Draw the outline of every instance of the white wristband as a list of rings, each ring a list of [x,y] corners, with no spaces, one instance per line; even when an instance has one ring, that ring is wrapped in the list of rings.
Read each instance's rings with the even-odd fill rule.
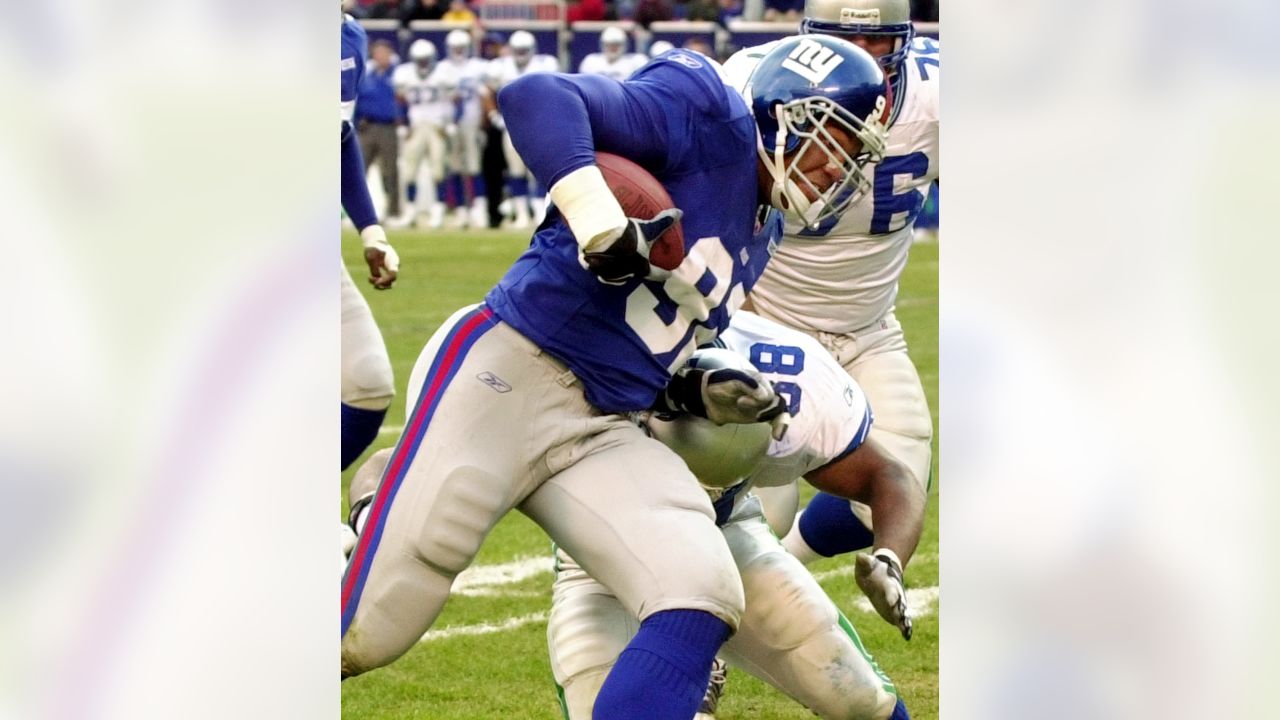
[[[364,248],[371,248],[384,249],[388,244],[386,233],[380,224],[374,224],[366,227],[360,233]]]
[[[559,208],[583,252],[596,252],[606,248],[621,235],[626,226],[627,218],[620,205],[610,190],[597,166],[589,165],[578,169],[561,178],[550,190],[551,201]]]

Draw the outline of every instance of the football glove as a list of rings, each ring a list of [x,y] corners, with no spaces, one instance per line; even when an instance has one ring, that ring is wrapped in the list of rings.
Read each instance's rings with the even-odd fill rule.
[[[785,399],[776,393],[771,383],[762,376],[756,368],[749,366],[745,369],[729,368],[707,369],[683,366],[673,376],[659,402],[669,410],[685,412],[708,419],[717,424],[769,422],[772,426],[772,436],[779,441],[785,433],[790,420]]]
[[[907,641],[912,637],[912,620],[906,597],[901,563],[894,552],[886,548],[874,549],[872,554],[859,553],[856,558],[855,580],[877,612],[885,621],[896,626]]]
[[[678,222],[683,212],[675,207],[663,211],[653,218],[646,220],[628,218],[622,233],[615,239],[597,251],[582,252],[580,259],[584,267],[595,275],[603,284],[620,285],[634,278],[661,280],[669,276],[670,272],[652,265],[649,261],[650,250],[661,236]]]
[[[375,224],[366,227],[360,232],[364,248],[364,255],[370,271],[369,282],[377,289],[389,289],[397,278],[398,264],[399,260],[398,255],[388,242],[385,231],[380,225]]]

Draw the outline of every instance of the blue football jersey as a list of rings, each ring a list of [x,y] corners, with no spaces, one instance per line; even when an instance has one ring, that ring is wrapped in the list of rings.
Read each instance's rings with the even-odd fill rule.
[[[359,83],[364,74],[365,58],[367,54],[367,33],[351,15],[344,15],[341,34],[341,93],[342,121],[349,124],[352,120]]]
[[[485,299],[498,316],[569,367],[583,384],[587,399],[605,412],[628,412],[649,408],[676,368],[698,347],[716,338],[751,289],[781,237],[782,221],[779,212],[757,213],[757,128],[747,104],[723,79],[714,62],[694,53],[672,52],[650,62],[622,84],[600,78],[572,80],[590,119],[590,137],[561,138],[566,153],[581,155],[583,147],[618,154],[639,163],[662,183],[683,215],[685,258],[666,281],[633,280],[621,285],[605,285],[579,264],[577,242],[554,207],[531,241],[531,245]]]

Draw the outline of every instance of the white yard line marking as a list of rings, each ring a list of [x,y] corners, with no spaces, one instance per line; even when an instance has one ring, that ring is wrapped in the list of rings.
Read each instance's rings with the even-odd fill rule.
[[[530,624],[545,621],[549,615],[546,611],[517,617],[494,623],[484,623],[473,625],[464,625],[434,630],[430,630],[422,636],[419,642],[427,642],[461,636],[471,636],[484,635],[508,631]]]
[[[453,586],[452,594],[467,596],[508,596],[516,593],[500,590],[501,586],[515,584],[537,575],[551,573],[554,567],[554,560],[551,555],[528,558],[521,558],[514,561],[497,565],[486,565],[472,566],[459,575]]]

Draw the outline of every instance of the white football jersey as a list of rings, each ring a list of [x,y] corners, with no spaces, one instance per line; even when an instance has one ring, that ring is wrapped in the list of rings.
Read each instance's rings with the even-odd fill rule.
[[[932,38],[916,37],[903,66],[905,77],[897,118],[889,130],[884,161],[866,171],[873,187],[868,196],[837,218],[814,231],[789,223],[786,237],[753,290],[752,302],[760,312],[796,328],[844,334],[873,325],[891,310],[896,300],[898,279],[907,262],[915,220],[922,209],[931,185],[939,176],[938,134],[939,46]],[[741,90],[758,62],[776,42],[737,52],[724,66],[732,84]]]
[[[488,68],[488,80],[491,86],[496,89],[500,89],[516,79],[524,75],[541,72],[559,72],[559,64],[557,59],[551,55],[541,54],[534,54],[523,68],[519,67],[512,56],[501,56],[490,61]]]
[[[488,65],[487,61],[477,58],[466,58],[459,61],[451,58],[447,58],[439,62],[427,81],[439,94],[440,100],[450,108],[449,122],[458,122],[477,125],[482,114],[481,94],[488,92],[485,82]]]
[[[442,97],[438,89],[431,84],[431,77],[435,67],[423,74],[414,62],[406,62],[396,67],[391,78],[394,88],[406,98],[409,125],[414,126],[429,124],[441,126],[449,122],[452,114],[452,104]]]
[[[792,421],[782,440],[771,440],[765,457],[748,477],[745,487],[734,493],[740,499],[747,487],[784,485],[855,450],[867,437],[873,421],[872,411],[860,387],[825,349],[811,337],[745,310],[734,314],[728,327],[719,337],[726,347],[748,358],[787,400]]]
[[[600,74],[620,81],[624,80],[649,61],[645,55],[635,53],[624,53],[611,63],[602,52],[590,53],[585,57],[579,67],[579,73],[586,74]]]

